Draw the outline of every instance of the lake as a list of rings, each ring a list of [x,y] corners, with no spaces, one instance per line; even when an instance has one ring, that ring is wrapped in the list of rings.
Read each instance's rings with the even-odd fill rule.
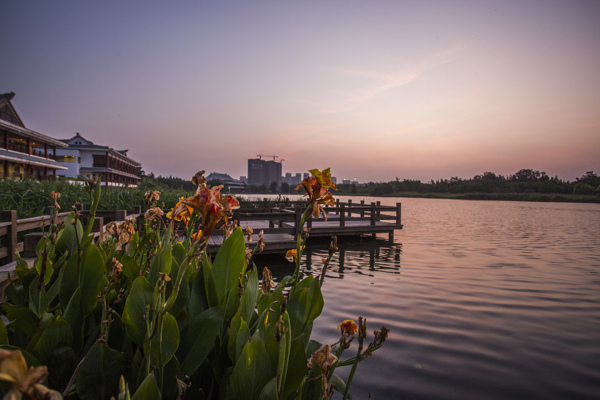
[[[367,203],[378,200],[389,206],[401,201],[404,229],[396,232],[393,244],[382,238],[342,243],[330,267],[323,289],[325,308],[315,323],[312,337],[323,343],[332,343],[339,339],[338,323],[349,318],[367,317],[369,333],[383,325],[392,330],[389,339],[373,358],[360,363],[351,389],[355,399],[398,399],[599,399],[600,392],[600,204],[586,204],[472,201],[458,200],[364,197]],[[307,248],[312,264],[308,273],[318,273],[320,259],[326,256],[327,244]],[[294,266],[268,259],[277,276],[288,274]],[[346,358],[357,352],[354,344],[341,358]],[[354,203],[364,198],[352,197]]]

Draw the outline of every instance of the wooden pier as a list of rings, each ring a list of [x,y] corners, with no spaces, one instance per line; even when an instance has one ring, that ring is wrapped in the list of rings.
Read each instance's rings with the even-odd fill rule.
[[[401,218],[401,203],[394,206],[384,206],[378,203],[365,204],[348,202],[344,203],[337,202],[335,206],[324,207],[327,217],[326,222],[322,215],[318,218],[311,218],[305,227],[309,231],[308,246],[311,242],[311,238],[336,236],[340,237],[385,234],[393,241],[394,230],[402,229]],[[246,201],[242,203],[242,208],[235,210],[234,217],[243,230],[247,225],[254,230],[254,242],[247,242],[249,246],[257,241],[257,235],[262,229],[266,245],[264,253],[282,253],[296,247],[296,240],[300,227],[301,218],[306,206],[305,202]],[[50,225],[50,215],[17,220],[16,211],[0,211],[0,238],[2,242],[0,249],[0,283],[6,278],[7,273],[14,270],[17,249],[31,266],[35,258],[35,248],[42,234],[39,229]],[[138,228],[142,226],[143,220],[142,207],[136,206],[133,210],[96,211],[93,233],[100,241],[105,237],[104,225],[107,220],[122,221],[127,217],[135,217],[138,223]],[[222,232],[218,229],[210,238],[207,252],[215,254],[223,240]],[[63,221],[69,213],[60,213],[55,216],[57,222]],[[20,232],[24,233],[23,242],[18,242]],[[89,211],[79,210],[83,216],[89,215]]]
[[[362,202],[357,204],[350,201],[323,208],[327,216],[326,221],[322,215],[317,218],[311,218],[306,225],[309,234],[308,245],[310,244],[310,238],[320,237],[347,236],[358,236],[382,234],[387,234],[391,242],[393,239],[395,230],[402,229],[401,216],[401,204],[397,202],[396,206],[383,206],[375,202],[367,205]],[[302,215],[305,209],[305,202],[293,202],[266,204],[266,207],[259,207],[254,210],[248,207],[252,202],[246,202],[244,208],[236,210],[234,216],[243,230],[247,225],[252,229],[255,235],[262,230],[266,244],[265,253],[276,253],[295,248]],[[210,240],[208,249],[209,253],[216,252],[224,239],[220,232],[215,232]]]

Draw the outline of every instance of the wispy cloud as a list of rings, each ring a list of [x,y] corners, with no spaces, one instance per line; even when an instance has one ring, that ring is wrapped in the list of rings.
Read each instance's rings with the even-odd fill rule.
[[[463,49],[464,45],[458,45],[451,48],[432,55],[429,57],[408,68],[389,73],[377,71],[352,68],[344,68],[336,70],[335,73],[347,77],[367,82],[362,88],[343,91],[339,93],[339,98],[327,103],[320,102],[315,104],[319,106],[321,113],[338,113],[351,111],[358,106],[375,98],[384,92],[412,83],[427,72],[433,69],[455,60]]]

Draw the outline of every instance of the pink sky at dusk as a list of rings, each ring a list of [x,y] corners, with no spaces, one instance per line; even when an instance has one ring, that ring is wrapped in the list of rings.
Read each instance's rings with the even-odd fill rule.
[[[275,154],[284,159],[282,171],[295,173],[330,166],[334,177],[367,181],[469,177],[488,171],[506,175],[528,167],[571,181],[591,170],[600,173],[600,2],[588,0],[558,1],[258,1],[88,2],[59,0],[50,2],[13,1],[3,5],[0,28],[5,41],[0,77],[0,93],[15,91],[13,103],[27,127],[56,138],[71,138],[76,132],[97,143],[128,150],[146,172],[190,178],[198,169],[228,173],[236,178],[247,173],[247,159],[260,154]]]

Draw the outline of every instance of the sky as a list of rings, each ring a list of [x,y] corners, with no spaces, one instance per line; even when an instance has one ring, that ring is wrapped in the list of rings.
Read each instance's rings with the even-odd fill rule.
[[[4,39],[0,72],[0,93],[16,92],[12,102],[27,128],[61,140],[79,134],[95,143],[128,150],[146,173],[191,178],[199,169],[230,174],[234,179],[247,174],[247,160],[261,154],[283,159],[283,172],[302,172],[330,167],[334,177],[362,182],[413,179],[425,181],[454,177],[469,178],[487,171],[507,176],[527,167],[571,181],[589,171],[600,173],[600,0],[359,1],[181,1],[37,1],[23,0],[4,2],[0,16],[0,33]]]

